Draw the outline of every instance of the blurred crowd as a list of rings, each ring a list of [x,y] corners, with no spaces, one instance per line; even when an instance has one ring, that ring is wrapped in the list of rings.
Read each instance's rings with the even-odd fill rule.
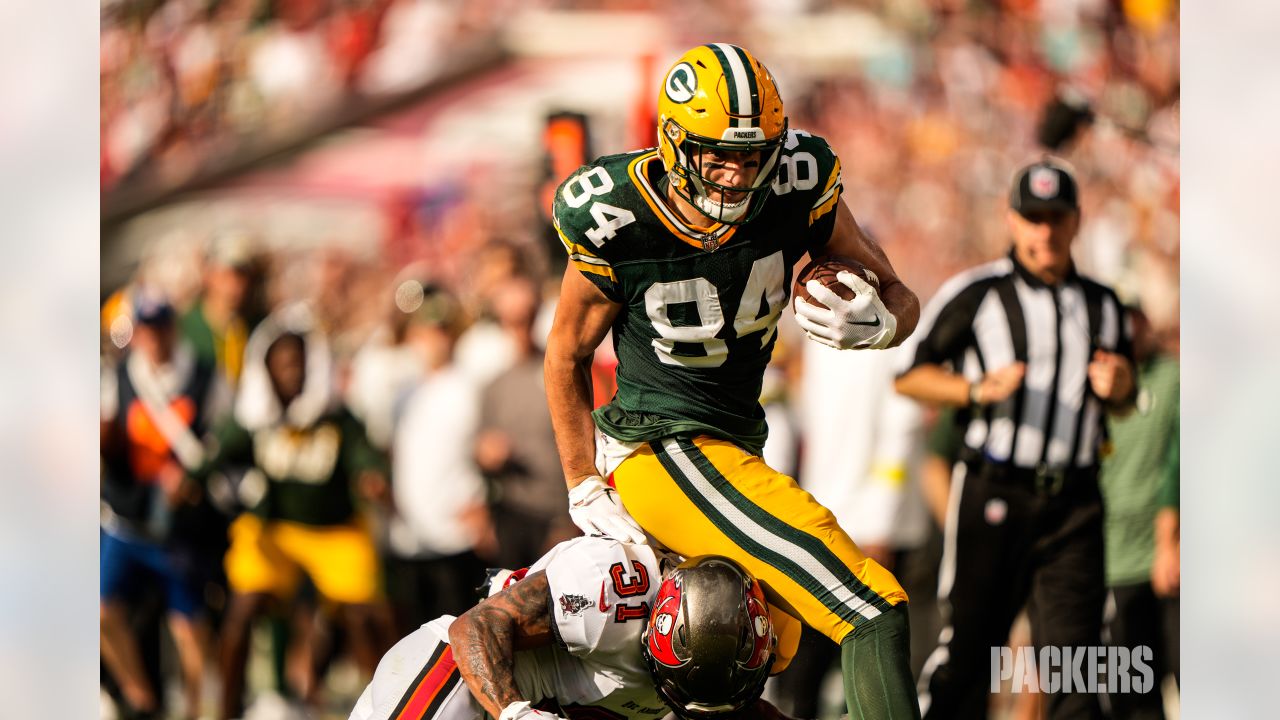
[[[793,124],[825,135],[844,161],[846,196],[857,217],[899,260],[906,278],[926,299],[949,274],[1002,252],[1007,241],[1001,213],[1012,170],[1048,149],[1071,161],[1084,182],[1082,239],[1076,255],[1082,270],[1158,306],[1162,321],[1176,321],[1179,166],[1178,139],[1179,69],[1177,3],[1092,0],[969,2],[887,0],[877,4],[910,41],[902,49],[885,53],[858,73],[833,75],[814,82],[800,97],[786,96]]]
[[[335,247],[299,249],[270,242],[263,228],[224,229],[144,255],[128,285],[108,291],[102,307],[103,683],[121,717],[244,715],[246,702],[270,696],[345,718],[343,691],[322,680],[337,659],[366,673],[396,638],[438,614],[462,612],[474,599],[487,567],[520,567],[574,534],[542,389],[541,350],[563,268],[535,191],[501,200],[517,211],[495,214],[484,184],[469,176],[387,221],[395,237],[371,254]],[[945,278],[1009,248],[1003,217],[1011,171],[1048,149],[1072,162],[1082,187],[1083,223],[1075,254],[1082,271],[1118,288],[1125,302],[1145,307],[1154,354],[1176,359],[1178,326],[1178,7],[1172,0],[868,0],[790,4],[813,13],[850,6],[873,12],[904,41],[857,66],[804,75],[799,59],[779,61],[795,84],[782,87],[792,125],[825,136],[842,158],[846,202],[924,302]],[[102,6],[102,177],[104,190],[142,176],[179,184],[212,158],[267,136],[285,136],[356,96],[400,92],[427,82],[451,46],[502,21],[468,3],[421,0],[119,0]],[[946,492],[928,477],[945,477],[956,439],[945,439],[951,421],[891,399],[889,361],[852,369],[808,346],[785,318],[764,398],[771,422],[770,461],[815,491],[839,472],[865,476],[823,491],[855,540],[901,575],[913,599],[931,595]],[[864,399],[907,479],[888,491],[856,462],[832,469],[813,455],[841,441],[810,434],[827,423],[814,399],[836,391]],[[765,4],[707,3],[731,29],[745,33]],[[605,347],[594,367],[598,403],[610,398],[613,361]],[[564,172],[548,147],[548,174],[519,179],[528,189]],[[927,620],[914,620],[921,658],[932,642]],[[664,10],[663,2],[618,2],[611,9]],[[245,674],[254,656],[267,657],[265,671]],[[160,651],[163,625],[176,652]],[[261,553],[264,536],[285,556]]]
[[[343,110],[369,99],[417,90],[441,74],[451,54],[488,35],[499,18],[468,2],[440,0],[103,0],[100,59],[101,186],[104,192],[125,184],[178,185],[215,162],[241,151],[262,151],[318,130]]]
[[[152,281],[154,266],[143,267],[138,281],[112,295],[103,307],[102,446],[103,468],[103,652],[109,685],[125,707],[151,712],[165,700],[147,683],[147,662],[135,635],[138,608],[160,602],[175,643],[189,708],[203,706],[202,681],[216,666],[226,717],[238,717],[253,628],[259,617],[275,623],[280,657],[276,687],[312,704],[324,701],[315,677],[337,650],[317,645],[323,637],[343,644],[367,675],[392,641],[441,613],[459,614],[475,601],[487,567],[525,567],[559,541],[577,534],[568,517],[566,494],[541,385],[540,322],[545,322],[543,279],[526,275],[519,247],[495,242],[478,254],[469,294],[445,289],[420,265],[390,273],[332,251],[294,259],[261,255],[246,234],[214,237],[189,296]]]

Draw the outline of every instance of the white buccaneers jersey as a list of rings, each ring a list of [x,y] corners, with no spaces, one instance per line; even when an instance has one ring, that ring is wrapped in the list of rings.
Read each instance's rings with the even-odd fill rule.
[[[515,674],[519,692],[536,706],[575,720],[600,720],[606,718],[659,718],[670,711],[655,693],[651,678],[641,656],[641,632],[647,622],[661,579],[661,560],[666,555],[649,546],[628,544],[605,538],[581,537],[561,543],[528,569],[530,573],[544,569],[549,583],[554,621],[553,628],[558,641],[547,647],[516,653]]]
[[[642,660],[640,638],[661,581],[661,555],[649,546],[623,544],[611,539],[582,537],[559,544],[529,569],[529,573],[544,570],[549,582],[556,640],[546,647],[515,653],[514,671],[518,692],[535,707],[574,720],[656,720],[669,712],[653,690],[653,683]],[[373,678],[350,714],[351,720],[483,720],[486,714],[462,681],[447,636],[453,617],[445,616],[429,622],[400,641],[381,660]]]

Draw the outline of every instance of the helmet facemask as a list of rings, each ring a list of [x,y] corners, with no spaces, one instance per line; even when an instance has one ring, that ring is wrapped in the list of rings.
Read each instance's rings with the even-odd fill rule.
[[[724,134],[732,139],[712,139],[691,134],[669,117],[663,123],[659,138],[660,145],[666,145],[673,160],[669,169],[669,179],[675,192],[711,221],[728,224],[743,224],[755,217],[763,207],[778,169],[778,160],[786,134],[786,124],[784,119],[782,130],[776,137],[766,138],[761,128],[728,128]],[[755,153],[754,157],[742,158],[739,162],[744,166],[754,162],[758,169],[752,182],[745,186],[729,186],[710,180],[706,166],[715,162],[716,153]],[[742,195],[731,202],[724,202],[725,197]]]

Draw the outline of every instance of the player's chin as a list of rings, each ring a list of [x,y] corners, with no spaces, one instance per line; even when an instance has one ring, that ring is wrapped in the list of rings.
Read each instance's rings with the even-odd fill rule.
[[[739,219],[745,214],[750,198],[745,194],[740,194],[740,199],[736,202],[722,202],[714,196],[709,195],[699,200],[698,204],[703,212],[713,219],[732,221]]]

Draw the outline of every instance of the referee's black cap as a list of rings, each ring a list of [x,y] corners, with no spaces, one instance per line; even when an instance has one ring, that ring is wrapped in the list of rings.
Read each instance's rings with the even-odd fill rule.
[[[1078,187],[1073,175],[1066,165],[1047,157],[1023,168],[1017,173],[1010,191],[1009,206],[1022,215],[1046,211],[1059,212],[1079,211]]]

